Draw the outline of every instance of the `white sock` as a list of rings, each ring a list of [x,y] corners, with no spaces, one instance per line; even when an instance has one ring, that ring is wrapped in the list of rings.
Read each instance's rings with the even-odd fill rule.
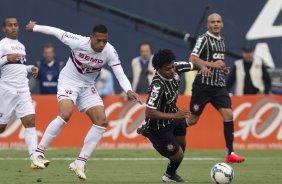
[[[91,155],[94,150],[101,139],[106,129],[105,127],[97,126],[98,125],[93,125],[88,132],[85,138],[83,147],[80,153],[78,158],[77,158],[76,162],[84,164]]]
[[[28,150],[30,156],[36,149],[37,145],[37,137],[36,128],[34,127],[28,127],[30,128],[25,128],[24,133],[25,140]]]
[[[39,154],[44,154],[44,152],[47,148],[48,146],[57,135],[58,135],[64,124],[66,124],[66,122],[59,116],[57,116],[48,126],[36,150]]]

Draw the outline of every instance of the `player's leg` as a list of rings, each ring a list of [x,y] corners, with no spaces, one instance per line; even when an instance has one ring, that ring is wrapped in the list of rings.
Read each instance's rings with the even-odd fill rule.
[[[226,145],[227,151],[227,155],[225,159],[226,162],[229,163],[240,163],[245,161],[245,157],[242,157],[234,153],[233,145],[234,137],[234,126],[233,117],[233,113],[232,109],[220,108],[219,111],[224,120],[224,134]]]
[[[170,161],[168,164],[166,174],[170,175],[168,176],[173,176],[175,177],[177,181],[184,181],[180,176],[176,174],[176,172],[182,161],[184,157],[184,155],[186,144],[186,130],[187,126],[185,120],[186,119],[181,119],[183,120],[175,120],[173,124],[174,128],[173,135],[175,136],[176,140],[180,146],[183,153],[182,156],[183,157],[177,161],[173,160],[170,157]]]
[[[227,150],[226,150],[228,155],[229,155],[234,151],[233,149],[233,145],[234,135],[233,137],[234,129],[233,116],[232,109],[230,108],[219,108],[218,110],[220,113],[224,121],[223,123],[224,125],[224,134],[226,145]]]
[[[88,116],[92,122],[93,124],[89,131],[88,132],[84,140],[84,144],[80,153],[76,160],[69,165],[70,169],[74,171],[79,178],[83,180],[86,180],[85,170],[86,164],[86,162],[93,152],[100,141],[106,129],[108,122],[106,117],[105,112],[104,106],[102,100],[96,91],[95,88],[87,88],[79,97],[77,101],[77,104],[80,111],[85,111]]]
[[[181,177],[176,174],[176,171],[180,164],[184,156],[183,151],[178,142],[176,138],[173,134],[173,126],[171,125],[169,126],[157,131],[151,131],[150,129],[150,133],[147,134],[147,136],[152,143],[154,148],[163,156],[169,159],[169,162],[166,171],[162,177],[163,182],[184,182],[184,181]]]
[[[33,157],[33,155],[32,155],[35,151],[37,147],[37,134],[35,126],[35,115],[33,114],[29,114],[31,115],[27,115],[21,118],[22,123],[25,128],[24,133],[25,141],[27,145],[29,154],[32,161],[31,164],[31,168],[34,169],[38,169],[42,167],[47,167],[50,163],[50,161],[43,158],[43,166],[41,162],[36,165],[34,163],[32,159]],[[36,161],[35,162],[36,164]],[[37,166],[38,165],[40,166]]]
[[[71,117],[73,111],[74,105],[73,101],[69,99],[63,99],[59,101],[59,114],[56,118],[51,121],[46,129],[44,134],[36,150],[36,152],[42,155],[44,155],[45,150],[49,147],[48,146],[59,133],[63,127]]]
[[[12,114],[13,113],[17,103],[16,102],[16,94],[13,94],[10,92],[1,88],[0,89],[0,103],[1,101],[0,108],[0,134],[4,132],[10,120],[10,118]]]
[[[59,133],[63,127],[67,122],[70,118],[72,114],[74,106],[73,101],[69,99],[63,99],[59,101],[59,115],[54,119],[50,122],[45,131],[43,136],[34,153],[31,158],[33,162],[33,164],[43,169],[42,164],[46,164],[46,160],[44,154],[49,145]]]
[[[96,106],[91,108],[86,112],[88,116],[91,120],[93,124],[89,131],[88,132],[85,138],[83,147],[81,151],[77,160],[79,160],[83,162],[86,162],[88,158],[89,158],[96,147],[96,146],[100,141],[106,129],[108,122],[106,117],[105,112],[104,106]]]
[[[18,93],[15,99],[17,104],[14,111],[17,118],[21,119],[21,121],[24,127],[25,127],[24,132],[25,141],[27,146],[30,157],[31,158],[37,146],[37,132],[35,126],[35,111],[30,94],[30,92],[21,92],[23,93]],[[41,167],[45,167],[43,163],[38,163]],[[31,167],[33,167],[33,163],[32,161]]]
[[[86,111],[87,114],[93,123],[92,127],[91,127],[86,136],[84,140],[84,144],[79,155],[75,161],[71,163],[69,167],[80,179],[85,180],[86,180],[86,173],[85,175],[86,169],[86,163],[89,158],[92,154],[97,145],[100,141],[106,129],[107,123],[107,121],[105,113],[104,106],[94,106],[96,107],[92,107]]]
[[[37,146],[37,135],[35,125],[35,116],[34,114],[30,114],[21,118],[22,123],[25,128],[24,132],[25,140],[26,143],[28,148],[29,155],[31,156],[32,154],[35,150]]]
[[[235,154],[233,149],[234,133],[234,132],[233,111],[231,107],[232,106],[231,99],[229,95],[227,90],[224,88],[218,88],[213,92],[214,96],[212,98],[211,102],[214,107],[218,110],[222,117],[224,121],[223,123],[224,125],[224,136],[226,144],[227,155],[226,158],[226,162],[237,163],[243,162],[246,159],[243,157],[241,157]]]
[[[203,86],[197,86],[193,85],[192,94],[190,104],[190,110],[191,114],[187,120],[187,125],[190,126],[195,125],[198,121],[200,116],[206,105],[210,100],[205,87]]]
[[[174,123],[174,132],[173,132],[179,145],[180,145],[183,151],[184,154],[186,147],[186,130],[187,126],[186,121],[185,119],[180,119],[182,120],[175,120]]]
[[[15,109],[15,114],[17,118],[20,118],[22,123],[25,128],[24,132],[25,140],[26,143],[28,148],[29,155],[31,155],[35,150],[37,146],[37,135],[35,125],[35,111],[30,94],[30,92],[26,92],[24,93],[19,93],[17,96],[17,105]]]
[[[58,87],[57,100],[58,98],[59,113],[57,117],[51,121],[46,129],[44,134],[34,154],[33,155],[33,161],[43,163],[44,161],[44,153],[45,151],[56,136],[58,135],[62,128],[67,122],[70,118],[72,114],[74,106],[74,104],[78,95],[79,88],[74,86],[68,86],[63,84],[63,82],[59,82]]]

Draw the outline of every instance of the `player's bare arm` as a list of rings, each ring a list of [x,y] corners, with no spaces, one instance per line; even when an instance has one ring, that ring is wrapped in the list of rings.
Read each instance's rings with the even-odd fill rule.
[[[199,61],[203,63],[204,65],[205,63],[205,66],[213,68],[221,68],[225,67],[225,65],[224,61],[220,60],[214,61],[216,62],[211,62],[205,61],[194,55],[191,55],[189,59],[189,61],[193,62],[192,63],[196,65],[195,63]]]
[[[204,63],[198,60],[194,60],[193,65],[194,63],[195,68],[199,69],[200,70],[199,73],[204,76],[210,76],[208,77],[212,76],[212,73],[207,67]]]
[[[152,119],[177,119],[188,118],[190,115],[190,111],[188,109],[184,108],[180,109],[175,113],[165,113],[152,108],[146,107],[145,114],[146,117]]]

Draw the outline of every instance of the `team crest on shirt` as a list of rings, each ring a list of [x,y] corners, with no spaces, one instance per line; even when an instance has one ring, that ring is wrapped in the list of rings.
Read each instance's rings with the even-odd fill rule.
[[[195,112],[199,111],[200,107],[200,105],[199,104],[195,104],[193,105],[193,109]]]
[[[47,74],[46,77],[48,81],[52,81],[53,77],[53,75],[51,74]]]
[[[175,147],[172,143],[168,143],[170,144],[167,144],[166,149],[167,147],[167,150],[172,152],[173,150],[174,152]]]
[[[68,89],[65,90],[66,94],[70,95],[74,92],[72,90]]]

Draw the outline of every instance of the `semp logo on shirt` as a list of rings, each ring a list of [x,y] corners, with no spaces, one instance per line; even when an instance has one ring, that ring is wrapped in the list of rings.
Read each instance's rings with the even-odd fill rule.
[[[150,97],[148,101],[148,105],[153,106],[154,106],[154,103],[158,96],[159,92],[159,90],[162,88],[159,86],[153,86],[152,91],[150,95]]]
[[[85,54],[81,53],[79,53],[79,57],[91,62],[95,63],[96,64],[100,64],[104,62],[103,60],[91,57]]]

